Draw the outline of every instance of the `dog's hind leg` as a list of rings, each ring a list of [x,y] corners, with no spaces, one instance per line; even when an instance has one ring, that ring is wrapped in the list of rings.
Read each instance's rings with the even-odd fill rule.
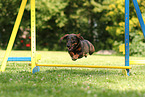
[[[91,55],[95,52],[89,52],[90,56]]]
[[[90,47],[89,54],[92,55],[95,51],[95,49],[93,45],[91,44],[90,43]]]
[[[87,57],[87,56],[86,52],[83,56]]]

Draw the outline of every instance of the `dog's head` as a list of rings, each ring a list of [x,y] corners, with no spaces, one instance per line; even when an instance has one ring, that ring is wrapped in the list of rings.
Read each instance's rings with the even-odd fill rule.
[[[84,38],[79,34],[68,34],[64,35],[62,38],[61,36],[60,42],[64,39],[68,40],[67,41],[67,43],[68,51],[72,51],[73,50],[79,45],[80,41],[80,40],[84,40]]]

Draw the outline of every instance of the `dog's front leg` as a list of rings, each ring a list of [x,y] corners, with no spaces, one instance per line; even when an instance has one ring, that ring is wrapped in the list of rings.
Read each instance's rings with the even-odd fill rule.
[[[76,53],[76,54],[73,52],[69,52],[70,55],[73,61],[77,60],[80,55],[81,54]]]
[[[75,52],[69,52],[70,55],[73,61],[74,60],[75,61],[77,59],[74,53]]]
[[[82,58],[83,56],[83,52],[78,53],[74,54],[74,57],[73,55],[72,60],[74,60],[74,61],[78,59],[78,58]]]
[[[79,56],[79,54],[75,54],[72,58],[73,61],[77,60]]]

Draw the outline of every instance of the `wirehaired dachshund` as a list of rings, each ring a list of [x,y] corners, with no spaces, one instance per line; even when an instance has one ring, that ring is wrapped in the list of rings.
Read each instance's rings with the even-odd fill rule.
[[[93,45],[89,41],[84,39],[80,34],[68,34],[64,35],[62,38],[61,36],[60,42],[64,39],[68,40],[67,41],[67,45],[66,45],[68,49],[68,53],[69,53],[73,61],[77,60],[78,58],[82,58],[83,56],[87,57],[87,53],[89,53],[91,56],[95,51],[95,49]]]

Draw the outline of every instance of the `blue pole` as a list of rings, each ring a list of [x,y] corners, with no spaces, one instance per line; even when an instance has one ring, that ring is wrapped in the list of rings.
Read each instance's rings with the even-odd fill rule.
[[[135,8],[138,19],[140,23],[141,28],[144,35],[145,38],[145,27],[144,22],[142,17],[141,12],[139,8],[139,6],[137,0],[132,0]]]
[[[125,0],[125,66],[129,66],[129,0]],[[129,69],[125,69],[127,70],[127,74],[129,77]]]

